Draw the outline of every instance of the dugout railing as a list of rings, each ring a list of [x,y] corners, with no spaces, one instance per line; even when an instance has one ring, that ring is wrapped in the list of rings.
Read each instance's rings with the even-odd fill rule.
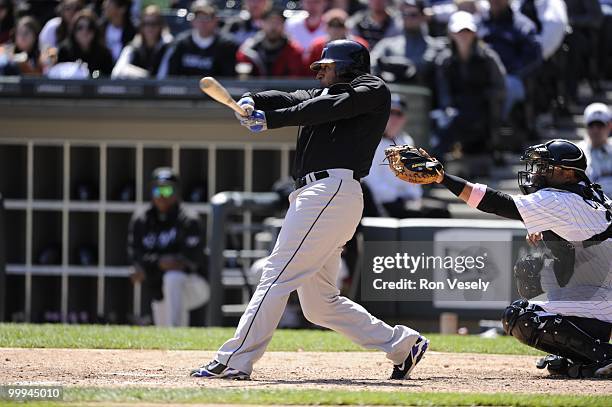
[[[211,290],[211,297],[207,307],[207,325],[222,326],[225,317],[239,317],[245,309],[256,284],[249,272],[249,268],[254,261],[269,254],[269,250],[256,244],[253,238],[256,233],[265,231],[264,218],[268,216],[278,215],[281,197],[278,193],[259,193],[223,192],[215,195],[211,200],[210,221],[210,231],[208,259],[208,273]],[[228,244],[237,233],[246,235],[249,241],[242,244],[248,249],[228,250]],[[263,220],[259,222],[252,221],[248,225],[236,224],[232,219],[233,215],[245,213],[246,212]],[[226,301],[226,292],[228,288],[239,288],[242,293],[233,304]]]

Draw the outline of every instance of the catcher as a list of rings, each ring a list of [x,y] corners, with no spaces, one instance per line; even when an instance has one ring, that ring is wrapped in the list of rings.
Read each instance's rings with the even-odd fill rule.
[[[475,184],[445,172],[441,163],[428,155],[426,151],[410,146],[392,146],[385,151],[391,169],[396,176],[407,182],[422,184],[440,183],[473,208],[523,222],[528,230],[528,240],[535,245],[545,245],[551,257],[550,261],[529,257],[518,262],[515,268],[515,276],[526,279],[520,293],[540,294],[532,300],[522,299],[515,301],[505,309],[502,319],[504,330],[522,343],[551,354],[537,362],[539,368],[547,368],[551,374],[580,378],[591,377],[612,377],[612,346],[609,342],[612,329],[612,201],[586,175],[587,162],[583,151],[577,145],[565,140],[556,139],[526,149],[521,159],[525,164],[525,171],[518,172],[519,186],[523,195],[509,195],[481,184]],[[542,293],[539,274],[545,263],[551,266],[555,281]]]

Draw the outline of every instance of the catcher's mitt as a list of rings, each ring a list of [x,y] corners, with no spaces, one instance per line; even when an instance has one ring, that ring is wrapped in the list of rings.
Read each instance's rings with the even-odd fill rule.
[[[436,182],[436,180],[443,171],[443,165],[436,159],[431,157],[425,150],[408,145],[390,146],[384,150],[389,166],[396,176],[405,181],[417,184],[430,184]]]

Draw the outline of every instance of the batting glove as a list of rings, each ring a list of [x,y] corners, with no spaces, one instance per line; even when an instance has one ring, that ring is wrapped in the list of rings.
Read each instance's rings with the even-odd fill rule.
[[[246,111],[249,116],[250,116],[255,109],[255,104],[254,100],[250,97],[243,97],[237,102],[239,106],[240,106]]]
[[[256,133],[263,131],[267,129],[266,117],[264,112],[260,110],[254,110],[250,116],[246,117],[241,117],[240,122],[241,125],[249,129],[251,132]]]

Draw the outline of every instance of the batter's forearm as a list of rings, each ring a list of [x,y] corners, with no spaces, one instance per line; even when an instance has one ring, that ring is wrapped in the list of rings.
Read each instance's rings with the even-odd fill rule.
[[[252,97],[255,103],[255,108],[264,111],[282,109],[291,107],[311,98],[311,95],[306,90],[300,90],[293,92],[285,92],[274,90],[269,91],[265,91],[253,94],[249,93],[245,93],[243,96]]]
[[[473,184],[459,177],[444,173],[444,177],[440,183],[465,202],[470,206],[484,212],[492,213],[505,218],[517,220],[522,220],[522,219],[514,201],[510,195],[504,193],[488,187],[482,184]]]
[[[353,109],[353,103],[348,93],[336,95],[326,95],[311,99],[291,107],[284,109],[269,110],[265,112],[268,125],[268,128],[277,128],[291,126],[298,126],[315,125],[345,119],[355,115]]]

